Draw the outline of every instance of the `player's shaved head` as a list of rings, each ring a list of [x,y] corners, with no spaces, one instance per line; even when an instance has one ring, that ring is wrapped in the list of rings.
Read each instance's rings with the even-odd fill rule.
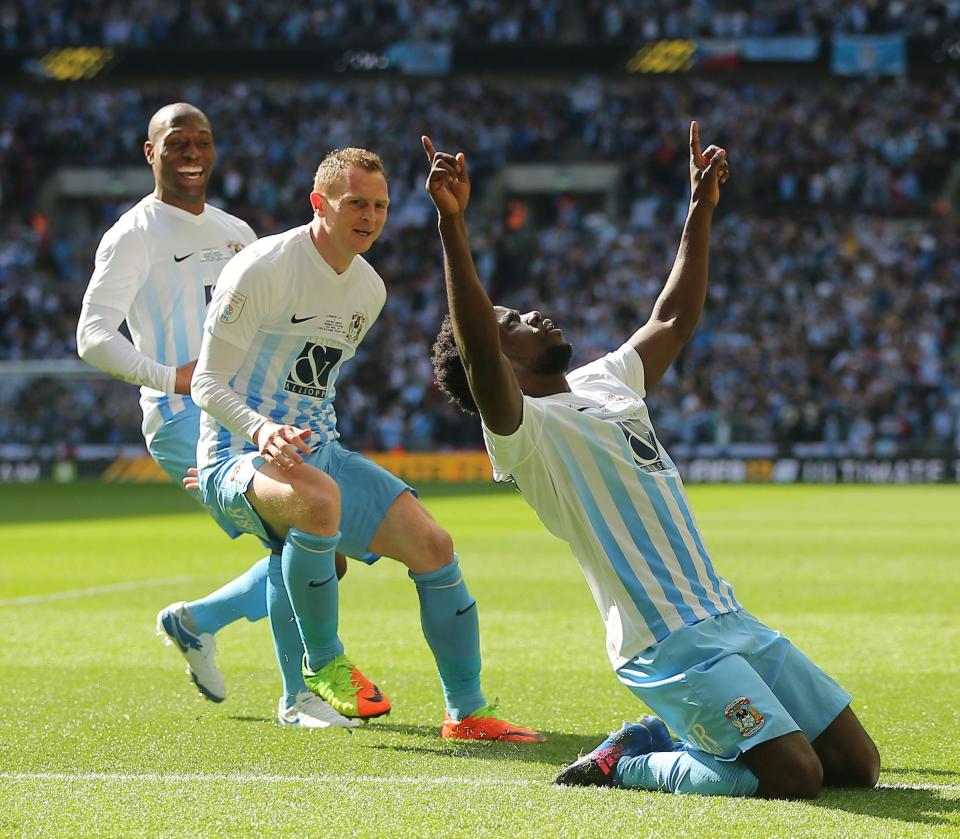
[[[200,109],[191,104],[183,102],[169,104],[159,109],[151,118],[148,124],[148,141],[155,143],[160,133],[166,128],[176,122],[198,121],[203,123],[207,130],[212,132],[208,118]]]

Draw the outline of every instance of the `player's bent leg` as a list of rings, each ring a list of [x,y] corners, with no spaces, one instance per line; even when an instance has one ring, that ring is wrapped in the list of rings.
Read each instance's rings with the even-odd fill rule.
[[[369,545],[371,552],[392,558],[404,564],[412,574],[430,573],[450,564],[453,559],[453,541],[449,534],[439,526],[421,502],[410,491],[404,491],[396,498],[378,527]]]
[[[340,495],[336,482],[321,470],[307,463],[302,463],[287,471],[266,463],[257,469],[246,491],[246,498],[269,531],[278,538],[285,539],[289,530],[293,528],[319,536],[332,536],[338,532],[340,520]]]
[[[336,482],[321,470],[304,462],[289,471],[264,463],[253,476],[246,490],[246,498],[272,536],[283,538],[281,567],[284,584],[292,606],[304,652],[302,665],[304,681],[308,687],[327,701],[340,713],[359,710],[335,701],[339,697],[326,695],[323,669],[343,656],[343,647],[338,636],[338,586],[335,552],[339,539],[340,497]]]
[[[227,583],[218,589],[200,598],[188,601],[187,605],[197,630],[202,633],[216,634],[219,630],[241,618],[245,618],[251,622],[256,622],[267,616],[266,595],[266,585],[269,561],[269,556],[265,556],[243,574]]]
[[[757,778],[758,784],[755,796],[763,798],[788,799],[812,799],[817,797],[824,781],[824,769],[813,747],[801,732],[793,732],[758,744],[741,755],[743,761]]]
[[[547,738],[534,730],[513,724],[500,717],[497,704],[487,705],[480,684],[481,664],[478,609],[465,584],[449,533],[439,526],[421,503],[407,490],[395,498],[370,542],[370,550],[397,560],[407,566],[409,575],[416,585],[420,606],[422,630],[437,663],[447,711],[440,735],[445,738],[529,742],[538,742]]]
[[[824,785],[835,787],[851,787],[874,788],[879,780],[880,768],[880,757],[878,749],[859,721],[852,709],[848,705],[821,734],[813,740],[812,746],[818,756],[823,767]]]

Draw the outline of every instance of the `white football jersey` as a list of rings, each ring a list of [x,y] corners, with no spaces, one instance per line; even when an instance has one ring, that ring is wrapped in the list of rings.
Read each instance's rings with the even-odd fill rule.
[[[234,255],[257,238],[247,223],[207,203],[202,214],[196,215],[163,202],[150,194],[121,216],[103,236],[96,252],[94,271],[82,302],[109,307],[124,313],[135,349],[164,365],[179,366],[198,358],[206,309],[222,269]],[[144,435],[149,437],[166,421],[181,412],[190,398],[141,386],[141,404],[144,414]]]
[[[634,348],[628,345],[572,372],[566,377],[572,391],[541,398],[523,397],[523,423],[513,435],[499,437],[484,426],[485,441],[497,481],[512,480],[550,532],[569,543],[605,622],[608,655],[615,669],[683,625],[696,623],[710,616],[740,610],[732,589],[714,570],[676,468],[657,439],[644,401],[643,364]]]
[[[232,261],[219,280],[204,328],[212,335],[228,342],[246,354],[229,387],[253,410],[277,423],[312,429],[311,446],[336,439],[335,384],[342,365],[355,354],[357,347],[382,311],[387,291],[378,273],[358,254],[344,273],[339,275],[320,255],[311,239],[309,224],[280,234],[261,239]],[[203,411],[197,464],[202,468],[238,452],[256,450],[245,436],[232,432]]]

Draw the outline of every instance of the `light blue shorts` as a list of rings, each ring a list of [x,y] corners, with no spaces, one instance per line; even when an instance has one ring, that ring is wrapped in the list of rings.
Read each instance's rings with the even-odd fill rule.
[[[781,635],[744,610],[709,618],[693,625],[680,628],[658,644],[653,645],[616,671],[618,678],[677,734],[685,743],[724,759],[733,759],[758,744],[798,730],[813,742],[851,701],[851,696]]]
[[[415,492],[404,482],[367,458],[332,441],[323,445],[304,458],[305,462],[319,468],[336,481],[340,492],[341,512],[339,552],[371,564],[381,557],[368,551],[371,541],[394,501],[405,491]],[[245,494],[255,474],[266,461],[256,452],[250,450],[203,469],[200,474],[200,486],[203,503],[222,527],[234,538],[246,532],[255,535],[275,552],[282,551],[283,540],[270,533],[252,507]]]
[[[166,421],[154,435],[147,447],[151,456],[156,462],[171,478],[177,485],[182,487],[182,478],[186,476],[187,469],[196,465],[197,444],[199,436],[199,423],[200,411],[192,401],[185,399],[185,409]]]
[[[187,469],[195,466],[197,461],[197,444],[199,436],[199,425],[200,409],[190,400],[186,398],[184,410],[167,420],[155,434],[147,446],[149,453],[154,460],[170,477],[182,489],[182,479],[187,475]],[[223,529],[232,536],[232,530],[224,526],[220,518],[204,503],[203,505]],[[196,493],[190,492],[190,496],[199,503],[203,503]]]

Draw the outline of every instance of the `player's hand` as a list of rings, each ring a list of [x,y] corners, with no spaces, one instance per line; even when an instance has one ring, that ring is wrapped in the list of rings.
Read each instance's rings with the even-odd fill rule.
[[[729,177],[729,167],[726,150],[714,145],[709,146],[705,151],[701,152],[699,134],[699,127],[697,121],[692,121],[690,127],[690,158],[689,163],[691,187],[691,201],[712,208],[717,206],[720,196],[720,185],[726,183]]]
[[[175,389],[175,393],[185,395],[189,395],[192,376],[197,362],[198,361],[194,360],[176,368]]]
[[[200,485],[199,486],[198,469],[195,467],[189,467],[187,470],[187,475],[182,478],[182,484],[185,490],[190,492],[199,491]]]
[[[303,462],[302,454],[310,454],[310,448],[306,441],[312,433],[309,429],[302,429],[287,425],[280,425],[269,421],[263,423],[254,435],[254,442],[261,454],[267,462],[284,469],[290,469]]]
[[[465,155],[461,152],[454,155],[436,151],[430,138],[424,135],[421,139],[423,147],[431,167],[426,180],[425,188],[437,208],[441,218],[450,218],[464,213],[470,198],[470,184]]]

